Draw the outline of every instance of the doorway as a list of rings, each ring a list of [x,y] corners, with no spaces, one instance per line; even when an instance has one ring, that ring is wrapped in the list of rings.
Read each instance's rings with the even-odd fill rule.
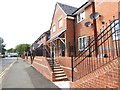
[[[55,46],[56,45],[52,44],[52,58],[55,58]]]

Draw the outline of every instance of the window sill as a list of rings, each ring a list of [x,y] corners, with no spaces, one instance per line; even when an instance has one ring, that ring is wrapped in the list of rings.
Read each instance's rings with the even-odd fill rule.
[[[80,49],[77,51],[81,52],[85,51],[85,49]]]

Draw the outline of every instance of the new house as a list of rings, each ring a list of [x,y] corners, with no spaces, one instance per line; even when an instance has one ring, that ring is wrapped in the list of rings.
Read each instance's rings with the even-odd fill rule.
[[[78,8],[68,5],[57,2],[54,11],[50,28],[50,30],[44,33],[35,41],[31,47],[31,48],[35,49],[38,56],[36,56],[34,61],[33,63],[33,67],[47,78],[52,81],[70,81],[70,87],[73,88],[119,88],[120,82],[119,83],[120,72],[119,74],[120,69],[119,65],[120,61],[120,11],[120,1],[118,0],[114,0],[116,1],[111,0],[111,2],[106,0],[99,0],[94,2],[90,0],[84,4],[80,7]]]

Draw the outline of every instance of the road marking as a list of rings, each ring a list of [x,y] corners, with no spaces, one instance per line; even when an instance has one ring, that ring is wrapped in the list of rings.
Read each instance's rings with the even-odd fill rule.
[[[0,80],[12,66],[16,61],[16,60],[10,64],[4,71],[0,73]]]

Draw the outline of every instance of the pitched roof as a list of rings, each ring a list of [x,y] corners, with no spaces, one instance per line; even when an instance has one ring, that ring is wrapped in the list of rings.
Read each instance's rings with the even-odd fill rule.
[[[72,13],[74,15],[81,10],[85,8],[90,5],[93,1],[94,0],[89,0],[86,2],[81,6]]]
[[[77,8],[75,7],[64,4],[57,2],[58,4],[63,10],[67,15],[72,15],[73,12],[77,10]]]

